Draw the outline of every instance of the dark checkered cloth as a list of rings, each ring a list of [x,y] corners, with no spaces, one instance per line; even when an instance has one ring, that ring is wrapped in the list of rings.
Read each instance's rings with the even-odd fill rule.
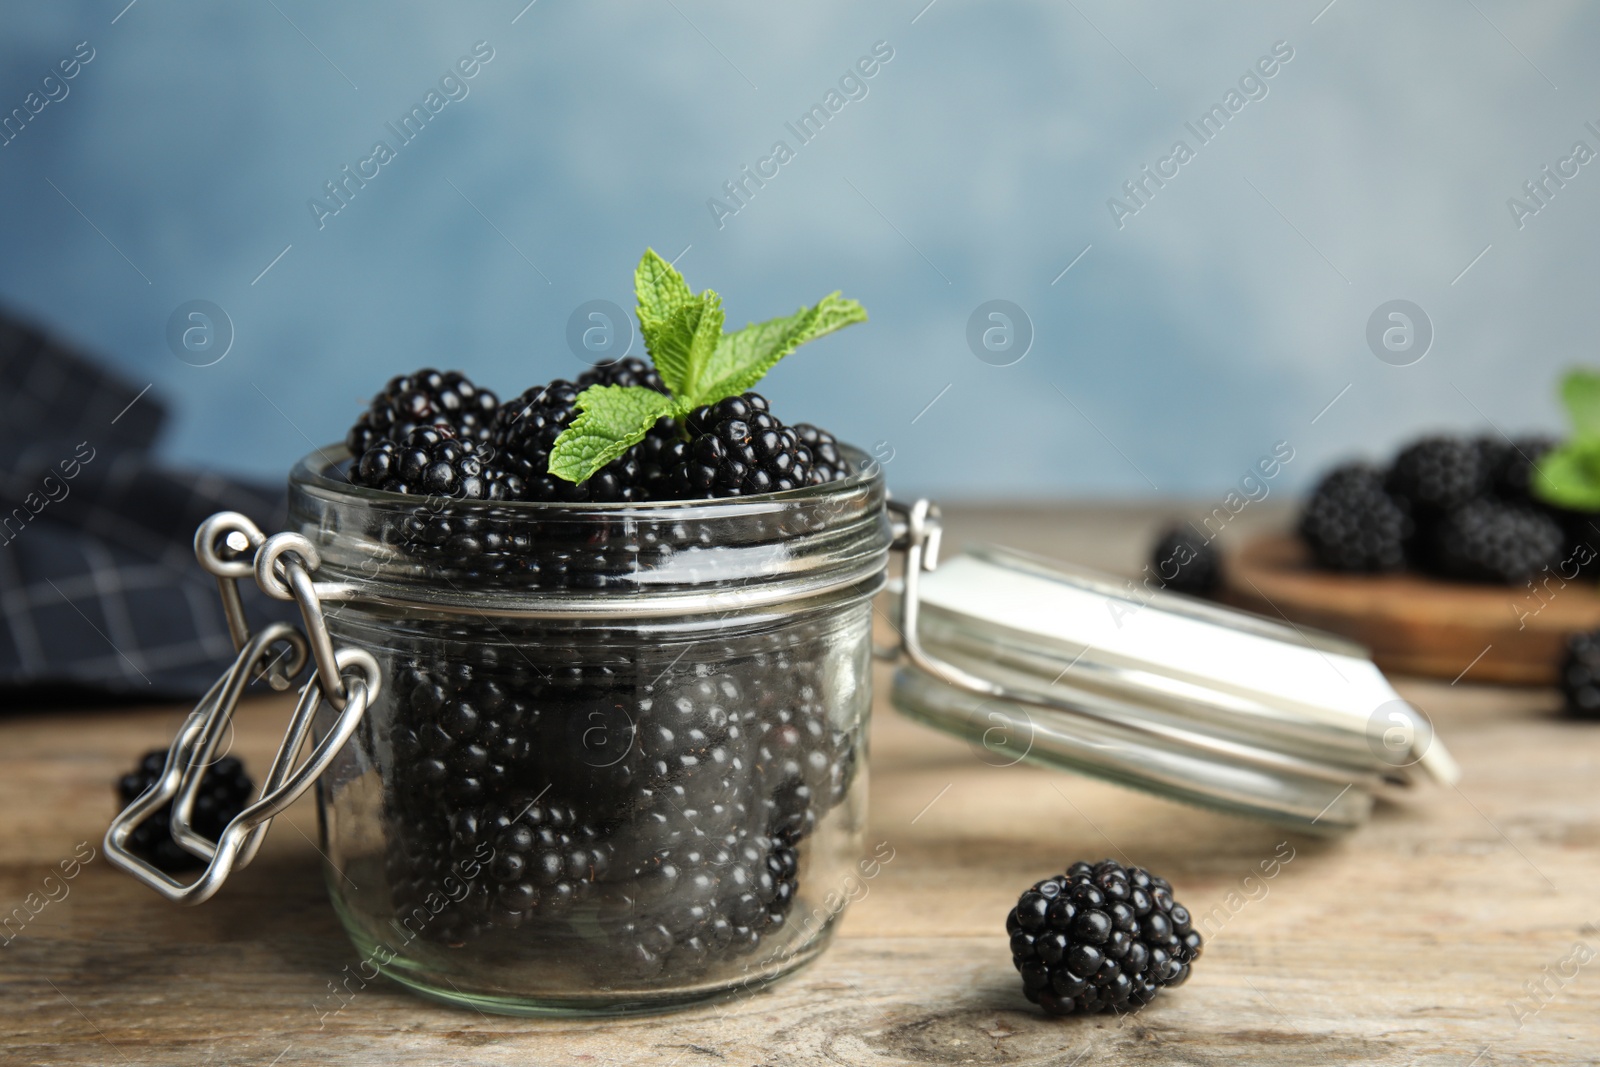
[[[282,529],[284,492],[215,475],[165,469],[148,454],[165,418],[164,406],[145,386],[126,383],[82,356],[7,317],[0,316],[0,705],[12,703],[19,693],[105,695],[155,699],[199,696],[234,658],[214,580],[194,559],[191,540],[198,522],[218,510],[242,511],[269,533]],[[292,607],[268,600],[244,582],[251,620],[295,617]]]

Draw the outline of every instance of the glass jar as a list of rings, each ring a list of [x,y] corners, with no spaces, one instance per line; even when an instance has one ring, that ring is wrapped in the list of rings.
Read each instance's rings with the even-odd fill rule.
[[[756,987],[794,970],[825,947],[863,853],[867,725],[871,702],[871,599],[883,585],[891,539],[881,474],[858,453],[848,457],[860,474],[839,482],[754,500],[642,504],[485,503],[406,497],[353,486],[318,453],[297,465],[290,478],[290,523],[321,556],[315,574],[332,643],[368,651],[378,662],[385,684],[318,783],[329,893],[348,933],[371,965],[422,994],[487,1010],[522,1014],[654,1011]],[[320,739],[336,714],[327,708],[314,727]]]

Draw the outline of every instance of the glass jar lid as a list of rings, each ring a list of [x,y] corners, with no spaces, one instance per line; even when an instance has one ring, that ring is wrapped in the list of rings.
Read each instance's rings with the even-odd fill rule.
[[[1139,588],[1099,574],[997,547],[972,547],[937,567],[937,512],[923,502],[897,506],[899,544],[908,554],[899,592],[904,662],[894,680],[894,705],[913,718],[967,739],[984,760],[1001,766],[1028,760],[1079,772],[1206,807],[1329,834],[1352,829],[1366,821],[1379,790],[1431,780],[1453,784],[1460,770],[1421,712],[1400,697],[1361,646],[1176,594]]]

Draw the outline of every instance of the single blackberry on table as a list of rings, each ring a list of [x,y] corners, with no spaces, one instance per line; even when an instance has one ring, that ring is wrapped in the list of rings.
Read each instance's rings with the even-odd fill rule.
[[[245,807],[255,787],[237,758],[226,756],[215,761],[203,774],[192,814],[192,825],[197,832],[215,842],[227,826]],[[171,806],[170,802],[152,814],[131,833],[128,844],[131,851],[162,870],[171,873],[203,866],[205,861],[176,844],[171,835]],[[135,770],[123,775],[117,782],[118,797],[124,807],[139,797],[159,779],[165,766],[168,751],[159,749],[145,753]]]
[[[1410,504],[1414,517],[1422,520],[1451,511],[1488,494],[1492,487],[1492,473],[1477,442],[1453,436],[1430,436],[1412,443],[1398,454],[1387,476],[1386,487],[1390,493],[1402,498]]]
[[[1170,883],[1138,867],[1125,867],[1109,859],[1096,864],[1076,861],[1063,874],[1043,880],[1022,894],[1006,920],[1015,965],[1021,974],[1026,997],[1052,1015],[1135,1010],[1149,1003],[1162,988],[1176,987],[1188,979],[1192,963],[1202,953],[1203,941],[1186,908],[1174,900]]]
[[[1565,700],[1565,710],[1573,716],[1590,719],[1600,719],[1600,630],[1576,633],[1570,636],[1560,670],[1559,684]]]
[[[673,489],[678,498],[729,497],[784,491],[809,484],[814,457],[795,429],[786,427],[771,413],[765,397],[749,391],[694,410],[686,418],[689,439],[682,458],[672,476]]]
[[[665,394],[667,390],[658,372],[651,363],[636,357],[629,357],[616,362],[596,366],[580,375],[575,383],[581,390],[595,384],[617,386],[642,386]]]
[[[1566,543],[1565,531],[1555,518],[1532,507],[1487,499],[1473,501],[1450,513],[1435,529],[1432,563],[1445,575],[1461,579],[1507,583],[1523,583],[1544,568],[1560,563]]]
[[[1211,595],[1220,585],[1222,573],[1220,555],[1212,543],[1200,537],[1187,524],[1174,524],[1164,531],[1152,550],[1150,568],[1164,587],[1173,591],[1203,597]]]
[[[523,491],[520,476],[484,462],[478,445],[472,440],[458,437],[446,426],[426,426],[414,429],[400,442],[382,440],[364,452],[351,472],[351,481],[367,487],[406,494],[440,496],[469,500],[512,500]]]
[[[1298,529],[1316,564],[1327,569],[1352,572],[1391,571],[1405,565],[1407,545],[1415,530],[1406,506],[1385,490],[1383,475],[1373,466],[1356,463],[1338,467],[1322,478],[1304,507]]]
[[[402,441],[417,427],[441,425],[448,427],[464,440],[486,441],[498,404],[494,392],[479,388],[458,371],[442,372],[426,368],[413,373],[394,377],[375,397],[347,434],[346,443],[351,455],[358,459],[371,447],[383,440]]]

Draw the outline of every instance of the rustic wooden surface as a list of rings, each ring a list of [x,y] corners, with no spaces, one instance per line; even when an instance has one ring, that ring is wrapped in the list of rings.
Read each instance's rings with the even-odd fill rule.
[[[1452,680],[1470,669],[1471,680],[1530,685],[1554,685],[1568,634],[1600,627],[1600,592],[1591,580],[1564,581],[1559,574],[1543,577],[1536,588],[1439,581],[1419,574],[1338,575],[1312,569],[1303,545],[1294,537],[1267,534],[1247,542],[1227,560],[1225,599],[1237,606],[1347,636],[1367,646],[1383,670]]]
[[[305,801],[279,820],[256,863],[199,909],[174,907],[96,858],[0,952],[0,1062],[7,1064],[657,1064],[861,1064],[1499,1064],[1600,1062],[1600,880],[1600,728],[1561,720],[1551,691],[1478,687],[1404,682],[1401,689],[1430,714],[1466,770],[1460,790],[1434,789],[1380,809],[1372,825],[1343,841],[1319,841],[1032,767],[991,768],[962,743],[910,724],[880,702],[873,732],[872,841],[890,841],[896,855],[846,916],[833,949],[792,980],[744,1000],[668,1016],[616,1022],[522,1020],[439,1007],[383,983],[363,989],[342,1013],[318,1023],[329,985],[356,959],[324,898],[313,811]],[[1135,1017],[1046,1020],[1023,1001],[1000,924],[1020,888],[1077,857],[1120,856],[1168,874],[1196,915],[1222,915],[1193,980]],[[0,905],[18,907],[83,840],[97,845],[113,809],[108,782],[139,751],[166,742],[183,708],[0,716]],[[953,529],[1132,572],[1159,515],[1135,508],[1069,512],[1013,511],[954,516]],[[271,698],[243,709],[233,747],[256,767],[265,765],[287,707]],[[1287,841],[1295,856],[1270,883],[1245,881]],[[1537,1000],[1525,984],[1545,981]]]

